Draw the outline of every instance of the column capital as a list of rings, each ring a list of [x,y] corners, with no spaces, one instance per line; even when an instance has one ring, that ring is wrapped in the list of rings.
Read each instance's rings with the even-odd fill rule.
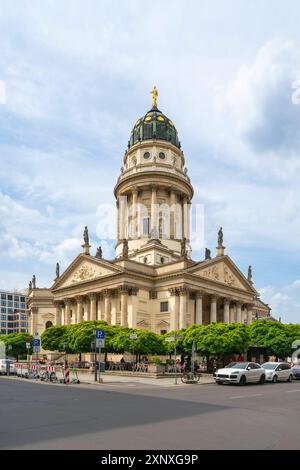
[[[96,300],[97,298],[97,294],[96,292],[92,292],[92,293],[87,294],[87,297],[91,300]]]
[[[105,289],[100,292],[102,293],[104,297],[106,297],[110,298],[112,295],[112,291],[109,289]]]
[[[38,307],[31,307],[31,309],[30,309],[32,313],[33,314],[37,314],[38,312]]]
[[[151,184],[150,187],[152,192],[157,191],[158,187],[156,184]]]
[[[133,188],[132,186],[131,192],[133,195],[136,194],[134,195],[138,195],[138,188],[134,186]]]
[[[203,296],[205,292],[201,290],[197,291],[195,293],[196,300],[197,299],[203,298]]]
[[[231,301],[231,299],[230,298],[224,297],[224,299],[223,297],[224,305],[229,305]]]
[[[178,293],[178,289],[175,287],[171,288],[168,289],[171,296],[176,296],[180,295]]]
[[[216,294],[210,294],[210,297],[211,301],[218,301],[216,300],[220,297]]]
[[[153,290],[149,290],[149,299],[157,299],[157,291]]]
[[[186,295],[188,292],[188,288],[185,286],[181,286],[177,288],[178,292],[178,295],[181,296]]]
[[[84,300],[84,296],[78,295],[74,297],[77,302],[78,303],[82,303]]]
[[[63,299],[65,300],[63,301],[65,305],[70,306],[74,300],[73,298],[65,298],[67,299]]]
[[[139,288],[137,287],[130,287],[129,290],[129,295],[132,296],[136,296],[139,290]]]
[[[128,294],[130,287],[127,285],[122,285],[118,287],[118,292],[121,294]]]
[[[63,307],[63,302],[58,300],[54,300],[53,302],[55,306],[55,307],[59,308]]]

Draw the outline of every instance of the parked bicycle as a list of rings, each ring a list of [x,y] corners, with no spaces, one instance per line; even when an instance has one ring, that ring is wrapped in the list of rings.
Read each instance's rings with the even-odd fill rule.
[[[186,372],[182,374],[181,379],[182,382],[188,384],[194,384],[198,383],[202,374],[193,372]]]

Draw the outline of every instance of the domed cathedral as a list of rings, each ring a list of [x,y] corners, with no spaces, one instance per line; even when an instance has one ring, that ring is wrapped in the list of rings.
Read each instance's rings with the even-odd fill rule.
[[[193,188],[185,166],[185,159],[174,122],[158,109],[157,102],[158,93],[155,86],[152,91],[152,107],[145,115],[135,122],[124,157],[123,165],[114,190],[117,207],[116,255],[113,260],[103,259],[101,246],[91,255],[88,228],[84,228],[82,251],[62,274],[57,262],[55,280],[50,288],[38,288],[35,275],[29,286],[30,333],[41,332],[52,324],[71,324],[86,320],[102,319],[112,324],[150,330],[162,334],[194,324],[208,324],[212,322],[237,322],[250,323],[254,318],[270,317],[270,307],[260,300],[252,279],[252,267],[245,276],[225,252],[222,227],[218,231],[215,257],[211,255],[211,250],[206,249],[204,259],[197,261],[191,260],[190,233],[190,210],[193,193]]]

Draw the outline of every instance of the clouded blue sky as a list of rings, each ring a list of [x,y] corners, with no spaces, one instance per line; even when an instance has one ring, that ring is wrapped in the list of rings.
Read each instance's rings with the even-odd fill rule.
[[[195,193],[194,202],[205,205],[205,246],[215,249],[217,228],[223,226],[226,251],[246,274],[249,263],[253,266],[255,286],[262,294],[262,298],[272,306],[274,316],[281,316],[284,321],[299,321],[300,295],[300,184],[300,105],[291,97],[297,94],[297,82],[300,78],[299,1],[253,0],[197,0],[152,2],[112,0],[0,1],[0,288],[25,288],[34,272],[39,286],[50,286],[54,277],[56,260],[64,267],[81,251],[83,226],[88,224],[94,251],[101,242],[105,257],[114,257],[112,239],[103,240],[101,209],[103,204],[114,204],[113,191],[132,126],[150,107],[150,90],[155,83],[159,91],[159,108],[173,120],[178,130]],[[115,213],[110,213],[110,232],[114,233]],[[203,259],[202,249],[193,251],[194,259]]]

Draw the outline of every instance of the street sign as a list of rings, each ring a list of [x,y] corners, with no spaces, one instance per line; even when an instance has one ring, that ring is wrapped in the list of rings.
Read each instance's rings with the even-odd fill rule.
[[[165,340],[168,342],[172,342],[176,339],[175,338],[174,336],[169,336],[171,337],[167,337]]]
[[[37,331],[35,334],[34,332],[34,337],[35,339],[39,339],[40,337],[40,335]]]
[[[33,344],[34,347],[36,347],[40,346],[40,339],[34,339]]]
[[[30,343],[27,343],[26,341],[26,348],[29,349],[30,349]]]
[[[103,348],[105,345],[105,338],[96,338],[96,347],[99,348]]]
[[[137,334],[130,334],[130,339],[132,340],[136,340],[137,338]]]
[[[105,337],[105,331],[101,329],[96,329],[96,339],[104,339]]]

